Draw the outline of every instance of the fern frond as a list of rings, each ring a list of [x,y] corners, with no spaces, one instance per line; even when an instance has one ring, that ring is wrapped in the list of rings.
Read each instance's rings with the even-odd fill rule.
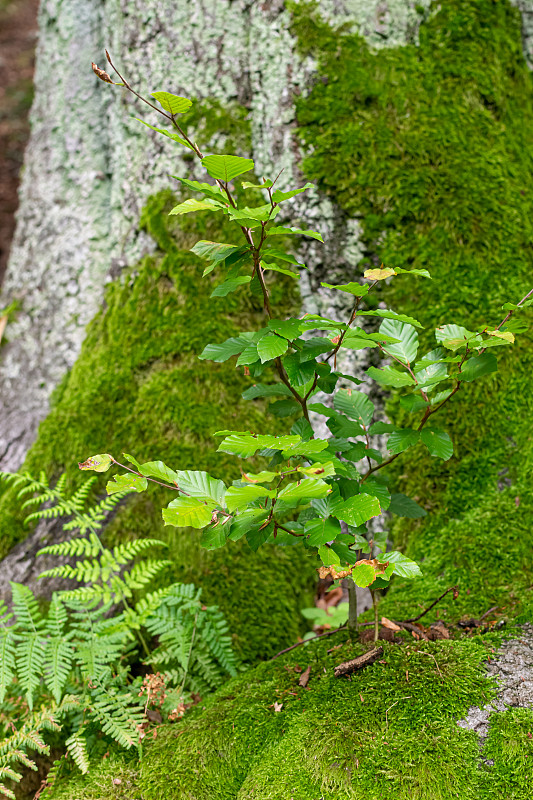
[[[15,653],[17,640],[13,630],[9,628],[2,628],[0,631],[0,704],[4,701],[6,690],[13,680],[15,673]]]
[[[85,738],[81,729],[80,729],[67,739],[65,743],[67,750],[82,773],[85,774],[89,771],[89,760],[87,752],[87,743]]]
[[[102,731],[113,738],[120,745],[128,749],[139,742],[139,728],[144,718],[144,710],[138,698],[134,698],[130,692],[125,692],[113,694],[100,685],[98,697],[91,703],[90,713],[100,724]]]
[[[69,557],[78,557],[80,556],[95,557],[102,551],[103,547],[96,534],[91,532],[87,538],[74,538],[55,544],[46,546],[38,551],[37,556],[46,554]]]
[[[113,555],[117,564],[123,565],[137,557],[152,547],[158,547],[169,548],[166,543],[157,539],[139,539],[123,543],[118,545],[113,548]]]
[[[168,560],[161,560],[147,559],[134,565],[131,571],[124,573],[123,579],[127,587],[132,590],[137,590],[142,588],[146,585],[153,581],[157,574],[173,564]]]
[[[45,655],[45,642],[42,637],[38,632],[25,633],[18,643],[16,651],[16,659],[17,673],[19,680],[21,689],[25,692],[27,702],[30,710],[32,710],[34,697],[35,692],[40,683],[42,674]]]

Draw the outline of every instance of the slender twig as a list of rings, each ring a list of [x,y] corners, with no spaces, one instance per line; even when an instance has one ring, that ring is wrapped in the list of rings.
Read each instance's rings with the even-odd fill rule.
[[[413,623],[417,621],[427,614],[427,613],[451,591],[457,592],[457,586],[450,587],[444,592],[423,611],[415,617],[404,621],[408,623]]]

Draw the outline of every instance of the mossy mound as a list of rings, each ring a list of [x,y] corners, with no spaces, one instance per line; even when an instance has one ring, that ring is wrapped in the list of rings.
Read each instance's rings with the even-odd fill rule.
[[[364,646],[347,643],[328,654],[333,642],[312,643],[274,662],[265,663],[230,682],[178,724],[163,726],[146,749],[136,775],[127,760],[100,764],[88,778],[63,776],[52,793],[55,800],[98,800],[110,797],[135,797],[144,800],[179,800],[193,797],[197,800],[305,800],[349,798],[371,800],[434,800],[502,798],[506,795],[484,793],[485,770],[478,768],[479,750],[476,734],[456,726],[471,704],[486,704],[494,693],[494,687],[485,674],[481,663],[496,642],[490,636],[453,642],[386,644],[383,659],[350,679],[335,679],[332,666],[362,653]],[[312,667],[307,688],[298,686],[302,668]],[[129,782],[129,795],[120,794],[122,784],[112,785],[113,776]],[[516,745],[515,756],[523,759],[525,752]]]
[[[520,13],[507,2],[451,0],[434,6],[419,31],[419,44],[372,52],[362,38],[346,32],[335,32],[319,18],[317,3],[293,4],[294,28],[302,48],[317,58],[319,75],[309,96],[298,101],[299,133],[311,152],[304,162],[305,172],[350,215],[360,219],[366,257],[360,269],[377,264],[428,269],[434,280],[397,277],[379,297],[393,308],[418,318],[426,327],[421,346],[430,349],[436,345],[429,333],[439,324],[454,321],[472,330],[481,325],[494,326],[504,318],[500,306],[507,301],[516,302],[531,289],[533,224],[530,211],[533,199],[533,146],[528,133],[533,124],[533,81],[523,56]],[[533,499],[526,479],[533,467],[531,424],[533,402],[529,384],[533,365],[532,334],[526,332],[512,347],[499,349],[500,371],[463,388],[434,420],[436,425],[451,433],[456,455],[447,463],[431,458],[421,445],[398,460],[389,473],[397,487],[426,506],[429,518],[397,524],[392,533],[396,545],[423,562],[426,580],[412,583],[405,595],[425,605],[449,584],[459,583],[465,594],[456,609],[472,616],[494,605],[508,606],[508,592],[519,593],[531,584],[530,550],[533,540],[528,520]],[[413,426],[415,419],[400,411],[397,398],[389,403],[391,418]]]

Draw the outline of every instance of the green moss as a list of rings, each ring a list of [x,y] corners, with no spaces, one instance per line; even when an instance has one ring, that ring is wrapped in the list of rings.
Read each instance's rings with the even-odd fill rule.
[[[193,797],[197,800],[252,800],[286,800],[291,797],[306,800],[347,798],[421,800],[475,799],[479,776],[475,766],[478,755],[477,736],[458,727],[454,721],[465,713],[471,703],[487,703],[495,690],[479,663],[485,658],[485,644],[480,640],[405,646],[386,644],[383,660],[349,680],[334,678],[333,665],[361,653],[363,646],[347,644],[328,655],[329,643],[312,644],[275,662],[265,663],[228,684],[178,724],[160,727],[156,739],[147,746],[136,781],[143,800],[176,800]],[[53,793],[54,800],[94,800],[101,797],[101,775],[89,779],[81,792]],[[311,665],[311,679],[306,690],[298,685],[301,669]],[[281,711],[275,712],[274,703],[282,703]]]
[[[435,8],[420,29],[420,45],[371,51],[361,37],[333,32],[317,15],[317,4],[294,5],[294,29],[303,48],[317,57],[319,76],[309,96],[298,103],[300,135],[312,152],[303,163],[307,174],[351,216],[361,219],[366,257],[357,269],[378,263],[430,270],[434,281],[397,278],[380,296],[392,307],[419,318],[427,329],[421,339],[428,349],[434,346],[430,333],[437,325],[453,320],[468,327],[497,324],[504,315],[498,308],[505,301],[517,302],[531,287],[532,248],[533,149],[526,133],[533,125],[532,78],[522,53],[520,13],[506,2],[452,0]],[[430,458],[422,445],[397,461],[391,473],[399,489],[419,499],[431,512],[428,520],[400,522],[393,530],[395,541],[424,562],[425,581],[412,586],[412,604],[425,602],[456,581],[465,592],[456,610],[471,615],[495,605],[507,605],[508,586],[518,593],[532,582],[528,554],[533,540],[526,521],[533,499],[525,477],[532,470],[531,432],[532,398],[528,383],[533,366],[531,336],[527,334],[506,352],[499,351],[500,372],[463,389],[435,423],[452,434],[456,456],[446,463]],[[398,401],[390,402],[390,416],[412,426],[414,419],[398,413]],[[512,485],[500,493],[497,487],[502,470]]]
[[[38,438],[27,457],[25,467],[34,473],[42,469],[55,476],[66,470],[71,487],[85,477],[76,464],[97,452],[111,452],[118,460],[124,451],[142,460],[160,459],[178,469],[204,469],[223,477],[239,476],[239,459],[216,452],[217,442],[211,434],[223,428],[265,430],[288,424],[266,419],[264,401],[252,404],[241,399],[241,392],[253,381],[231,362],[222,365],[199,361],[197,356],[208,342],[220,342],[240,331],[260,328],[264,314],[258,300],[245,290],[224,298],[209,298],[217,275],[201,280],[204,264],[188,250],[199,238],[230,242],[235,235],[231,227],[203,214],[181,222],[167,213],[176,199],[167,191],[149,200],[139,223],[155,240],[158,251],[108,285],[101,313],[89,324],[79,359],[54,394],[52,411],[40,426]],[[304,627],[299,609],[311,601],[317,566],[301,548],[264,547],[254,555],[244,540],[215,552],[200,549],[199,532],[163,528],[160,509],[173,498],[155,486],[146,493],[129,499],[105,532],[108,543],[138,536],[153,536],[169,540],[172,578],[202,585],[206,602],[219,604],[227,615],[239,654],[247,661],[268,656],[295,640]],[[3,551],[25,535],[18,504],[8,492],[1,501],[0,530]],[[272,284],[272,299],[280,314],[290,314],[300,301],[289,278]],[[223,127],[219,109],[215,116],[220,136]],[[236,136],[230,124],[223,135]],[[102,490],[111,473],[107,473],[99,485]],[[243,141],[235,146],[242,151]]]
[[[502,713],[491,715],[491,725],[487,739],[483,749],[483,758],[488,761],[484,783],[483,800],[520,800],[531,796],[533,780],[533,713],[531,709],[519,708],[521,709],[510,709]]]

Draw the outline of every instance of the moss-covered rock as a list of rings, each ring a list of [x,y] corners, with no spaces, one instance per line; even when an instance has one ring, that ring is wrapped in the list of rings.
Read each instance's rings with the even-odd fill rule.
[[[341,797],[357,799],[446,800],[478,800],[482,773],[476,768],[479,751],[476,734],[458,727],[455,722],[473,703],[485,704],[495,692],[481,665],[491,641],[475,640],[404,645],[386,644],[383,659],[370,668],[345,680],[333,677],[333,665],[362,653],[363,646],[347,644],[328,653],[332,641],[309,645],[275,662],[265,663],[229,683],[178,724],[159,728],[155,740],[147,745],[142,762],[132,781],[132,765],[125,760],[99,765],[89,778],[63,776],[53,794],[54,800],[98,800],[110,797],[137,797],[146,800],[223,800],[297,800],[337,800]],[[311,666],[308,688],[299,687],[301,669]],[[112,785],[112,777],[129,782],[129,794],[121,795],[121,784]]]

